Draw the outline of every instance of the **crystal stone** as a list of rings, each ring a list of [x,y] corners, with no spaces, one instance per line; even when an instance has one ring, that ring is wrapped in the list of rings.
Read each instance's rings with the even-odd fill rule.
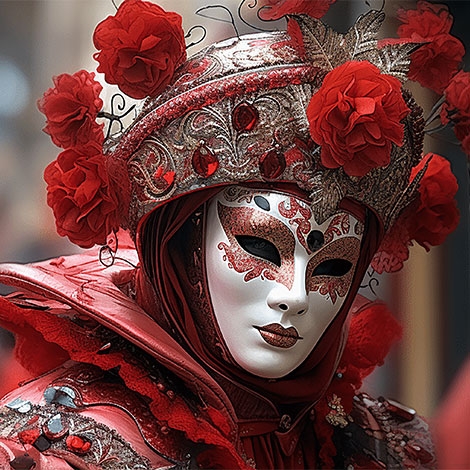
[[[268,180],[272,180],[277,178],[282,175],[286,167],[286,161],[284,155],[276,149],[271,149],[273,150],[268,151],[261,156],[259,163],[260,172],[263,177]]]
[[[192,165],[196,173],[202,177],[206,178],[214,174],[220,164],[216,156],[206,145],[203,144],[195,150],[192,157]]]
[[[246,131],[251,131],[257,123],[259,118],[259,114],[256,108],[252,105],[245,102],[240,103],[234,108],[232,116],[233,127],[239,132]]]

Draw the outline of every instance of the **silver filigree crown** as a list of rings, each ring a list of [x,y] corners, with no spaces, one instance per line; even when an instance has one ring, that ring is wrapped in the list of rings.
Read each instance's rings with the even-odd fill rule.
[[[377,33],[384,19],[384,12],[371,11],[359,18],[353,27],[344,35],[334,31],[319,20],[302,15],[294,17],[302,34],[304,50],[300,51],[291,37],[285,32],[253,34],[218,42],[192,57],[179,69],[171,85],[159,96],[146,102],[140,115],[118,142],[109,142],[106,158],[111,180],[121,195],[122,225],[134,231],[142,217],[156,207],[178,196],[208,187],[255,182],[293,182],[309,194],[316,219],[320,223],[334,213],[343,198],[351,198],[372,208],[387,230],[401,211],[415,197],[418,181],[409,183],[411,169],[421,160],[424,131],[422,112],[408,92],[403,90],[403,97],[411,111],[404,121],[404,141],[401,147],[392,144],[390,164],[381,168],[375,168],[362,177],[348,176],[342,168],[328,169],[321,165],[320,148],[310,137],[306,109],[311,97],[318,91],[326,74],[346,61],[368,61],[385,73],[405,82],[409,64],[409,55],[417,45],[410,44],[378,46]]]

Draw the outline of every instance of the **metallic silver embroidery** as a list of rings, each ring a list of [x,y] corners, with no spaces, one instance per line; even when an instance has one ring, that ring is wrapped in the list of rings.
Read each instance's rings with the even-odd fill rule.
[[[53,405],[47,405],[43,406],[31,405],[29,412],[22,412],[8,407],[0,408],[0,421],[2,425],[0,437],[5,437],[11,439],[17,439],[20,432],[36,426],[40,429],[44,426],[50,427],[59,422],[67,427],[68,433],[57,439],[49,439],[50,446],[46,449],[52,456],[55,451],[62,451],[73,452],[66,444],[66,435],[80,436],[92,444],[88,452],[79,454],[80,458],[88,464],[97,465],[104,470],[151,470],[152,466],[146,458],[140,455],[121,437],[116,432],[105,425],[97,422],[91,418],[75,413],[66,412]]]

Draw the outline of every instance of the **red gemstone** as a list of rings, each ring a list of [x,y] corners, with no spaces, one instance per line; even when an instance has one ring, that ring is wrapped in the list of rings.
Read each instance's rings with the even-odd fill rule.
[[[69,435],[66,439],[66,445],[69,450],[75,453],[80,454],[85,454],[90,450],[91,446],[91,442],[79,436],[75,435]]]
[[[68,432],[69,428],[65,421],[64,421],[59,413],[51,418],[42,426],[42,430],[45,436],[50,440],[58,440],[65,436]]]
[[[257,123],[259,118],[259,114],[257,110],[253,105],[244,102],[240,103],[234,108],[232,116],[233,126],[238,132],[247,131],[251,131]]]
[[[219,166],[219,162],[215,154],[203,144],[198,148],[194,152],[192,158],[192,165],[196,173],[202,177],[206,178],[210,176],[215,173]]]
[[[40,433],[39,429],[33,428],[35,429],[30,429],[24,430],[18,433],[18,437],[20,441],[24,444],[29,444],[31,445],[37,440],[41,433]]]
[[[406,421],[410,421],[414,419],[416,415],[416,411],[413,409],[405,406],[400,403],[390,399],[386,399],[388,400],[384,400],[384,403],[388,411],[389,411],[393,414],[397,415],[401,418]]]
[[[284,155],[280,152],[275,149],[272,149],[261,156],[259,163],[260,172],[262,176],[266,179],[271,180],[278,178],[284,171],[286,167],[286,161]]]

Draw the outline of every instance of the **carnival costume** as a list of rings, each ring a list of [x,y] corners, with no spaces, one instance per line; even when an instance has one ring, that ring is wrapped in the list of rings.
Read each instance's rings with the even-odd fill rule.
[[[288,32],[262,32],[222,41],[187,59],[180,17],[144,0],[124,0],[116,14],[101,22],[93,33],[99,72],[133,99],[148,98],[130,127],[123,132],[116,114],[102,110],[101,85],[86,71],[60,76],[38,105],[47,117],[46,131],[63,151],[45,170],[49,204],[54,211],[58,232],[83,248],[103,245],[78,255],[23,266],[3,265],[0,280],[19,289],[1,301],[0,323],[17,335],[16,351],[24,366],[40,377],[26,383],[3,399],[0,411],[0,460],[2,468],[113,469],[200,468],[429,468],[436,465],[426,423],[410,409],[385,398],[376,400],[359,391],[362,381],[385,357],[401,330],[383,303],[370,301],[356,294],[369,263],[379,272],[398,270],[406,259],[411,239],[426,247],[441,243],[457,224],[456,183],[447,161],[437,155],[421,155],[425,124],[421,109],[403,86],[414,57],[444,34],[450,37],[451,18],[446,8],[419,1],[418,10],[399,12],[403,23],[399,40],[376,40],[385,13],[375,10],[361,16],[346,35],[338,34],[320,21],[332,1],[268,1],[258,12],[265,21],[288,15]],[[323,326],[309,325],[319,338],[282,374],[251,358],[246,359],[235,343],[246,339],[231,333],[239,296],[227,315],[230,293],[219,288],[222,281],[211,266],[217,263],[244,286],[280,285],[286,294],[293,291],[295,261],[305,259],[302,287],[331,313]],[[275,358],[306,342],[296,330],[275,323],[250,329]],[[441,119],[462,128],[468,116],[447,92]],[[437,19],[428,35],[408,31],[418,15]],[[456,63],[445,84],[430,84],[441,94],[454,77],[467,81]],[[306,319],[311,311],[308,303],[295,307],[296,317]],[[294,304],[279,299],[271,310],[288,311]],[[106,139],[102,119],[110,120]]]

